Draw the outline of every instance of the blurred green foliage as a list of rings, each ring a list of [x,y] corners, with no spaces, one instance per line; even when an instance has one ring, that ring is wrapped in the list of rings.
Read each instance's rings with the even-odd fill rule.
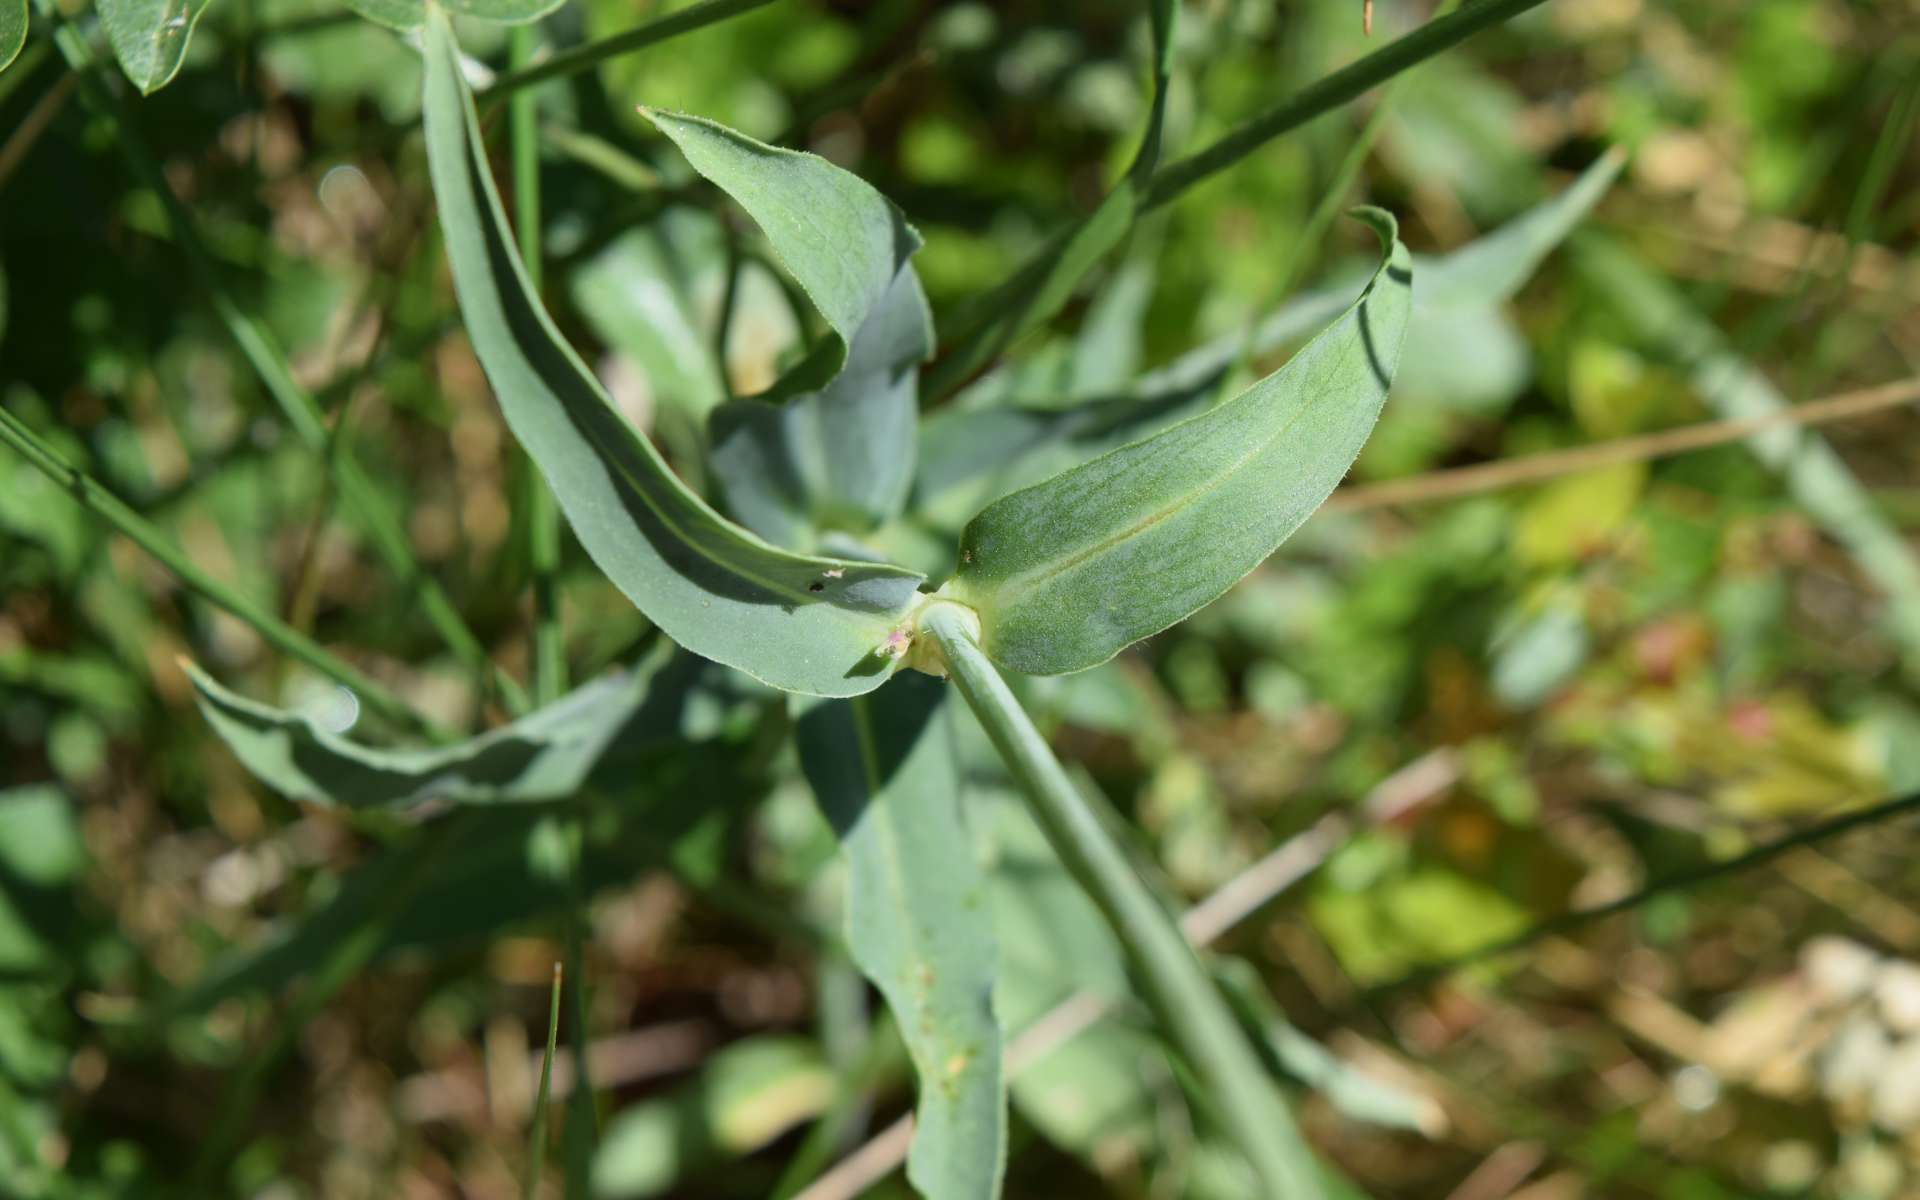
[[[1920,785],[1920,696],[1898,591],[1920,524],[1920,426],[1905,408],[1824,427],[1778,456],[1739,443],[1450,501],[1322,513],[1275,559],[1197,617],[1094,671],[1025,685],[1061,751],[1107,794],[1168,897],[1185,907],[1331,813],[1350,833],[1315,874],[1222,939],[1337,1061],[1444,1109],[1444,1129],[1378,1128],[1319,1094],[1303,1103],[1314,1144],[1370,1196],[1443,1197],[1487,1162],[1517,1163],[1540,1195],[1897,1197],[1920,1177],[1911,1131],[1815,1085],[1807,1046],[1732,1019],[1805,983],[1801,944],[1836,931],[1906,959],[1920,955],[1912,824],[1892,824],[1410,990],[1403,974],[1837,811]],[[274,708],[335,720],[341,691],[182,587],[9,450],[0,459],[0,1192],[23,1197],[517,1195],[524,1174],[528,1047],[544,1033],[549,970],[579,920],[600,1132],[598,1195],[767,1196],[813,1134],[830,1162],[912,1103],[907,1059],[873,999],[835,993],[843,878],[790,751],[785,700],[739,676],[660,651],[648,715],[665,739],[616,744],[589,797],[561,813],[462,812],[439,828],[297,804],[252,782],[198,714],[179,655]],[[1544,200],[1615,144],[1634,159],[1583,232],[1510,299],[1445,324],[1409,359],[1354,481],[1367,483],[1677,427],[1773,403],[1910,378],[1920,370],[1920,32],[1911,3],[1560,0],[1413,72],[1350,199],[1392,208],[1417,252],[1455,251]],[[1004,277],[1055,228],[1089,212],[1132,155],[1149,95],[1147,24],[1132,5],[786,1],[539,88],[548,303],[615,396],[695,485],[706,408],[770,380],[810,332],[778,272],[749,256],[719,354],[729,244],[740,232],[633,107],[684,109],[848,166],[902,206],[928,243],[916,260],[938,318]],[[207,4],[170,84],[126,104],[244,311],[263,322],[497,665],[525,678],[530,656],[529,469],[507,435],[456,319],[418,137],[419,58],[400,35],[312,0]],[[21,56],[0,78],[0,405],[167,532],[191,558],[450,727],[479,732],[510,718],[459,663],[232,344],[153,191],[125,166],[114,121],[77,92],[36,7]],[[1120,1005],[1016,1079],[1009,1195],[1245,1195],[1240,1169],[1126,994],[1116,951],[981,752],[964,796],[1004,946],[999,1013],[1013,1032],[1081,989]],[[1309,292],[1349,278],[1369,235],[1338,222],[1327,246],[1299,241],[1372,99],[1309,124],[1144,220],[1054,322],[954,404],[1056,409],[1253,326],[1299,259]],[[1166,117],[1170,154],[1185,152],[1369,49],[1355,3],[1188,2]],[[640,660],[651,630],[569,542],[561,576],[569,666],[580,681]],[[580,0],[541,19],[542,41],[577,46],[680,6]],[[59,18],[113,62],[117,6],[73,4]],[[503,67],[504,30],[463,21],[462,45],[482,66]],[[236,1141],[214,1177],[188,1184],[200,1144],[225,1127]],[[1430,14],[1379,0],[1376,43]],[[894,545],[938,544],[951,530],[896,529]]]

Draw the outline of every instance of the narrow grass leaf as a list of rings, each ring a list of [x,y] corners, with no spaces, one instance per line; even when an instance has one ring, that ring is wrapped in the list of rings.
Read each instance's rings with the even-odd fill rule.
[[[433,799],[468,805],[557,801],[574,795],[616,738],[628,726],[648,696],[645,678],[635,675],[613,675],[586,684],[561,699],[502,728],[455,745],[419,750],[373,750],[317,727],[309,718],[240,697],[191,664],[187,667],[202,713],[247,769],[263,783],[291,799],[330,806],[407,809]]]
[[[997,954],[985,884],[961,820],[953,730],[942,706],[948,689],[939,681],[911,672],[898,678],[882,696],[816,705],[800,717],[797,734],[801,760],[822,809],[839,836],[849,869],[845,936],[854,962],[885,996],[919,1076],[919,1096],[907,1174],[918,1191],[932,1200],[997,1197],[999,1192],[1007,1138],[1001,1038],[992,1003]]]
[[[542,469],[582,544],[607,576],[671,638],[688,648],[790,692],[838,696],[860,694],[883,682],[890,662],[878,653],[907,611],[922,576],[893,565],[802,556],[780,550],[721,517],[676,478],[651,444],[621,417],[535,297],[516,254],[487,162],[472,99],[459,72],[457,48],[445,15],[435,12],[427,25],[424,113],[430,165],[460,306],[475,348],[514,434]]]
[[[556,961],[553,968],[548,1028],[537,1091],[534,1103],[529,1138],[529,1168],[522,1193],[525,1200],[533,1200],[537,1196],[547,1157],[548,1125],[553,1064],[556,1054],[560,1018],[563,975],[562,965]]]
[[[151,94],[172,80],[179,70],[195,27],[209,0],[100,0],[98,9],[110,45],[125,75],[144,94]]]
[[[1295,1027],[1276,1004],[1256,970],[1245,959],[1221,958],[1213,963],[1216,980],[1272,1067],[1321,1095],[1335,1109],[1353,1121],[1435,1137],[1446,1128],[1446,1115],[1434,1100],[1362,1072]]]
[[[709,120],[650,110],[652,121],[678,145],[696,171],[734,198],[761,227],[777,255],[831,326],[833,342],[803,364],[799,377],[824,376],[827,381],[780,387],[780,404],[749,399],[728,404],[712,416],[712,464],[733,513],[754,532],[786,545],[811,545],[814,531],[867,532],[900,512],[913,474],[918,367],[934,350],[931,312],[910,260],[922,241],[895,206],[862,179],[815,155],[768,146]]]
[[[1358,300],[1279,371],[1209,412],[993,503],[971,521],[961,537],[961,568],[949,587],[954,599],[973,608],[982,622],[982,646],[997,665],[1031,674],[1059,674],[1097,665],[1133,642],[1166,628],[1215,598],[1271,554],[1328,496],[1358,455],[1390,389],[1411,308],[1412,264],[1390,216],[1377,210],[1358,210],[1383,240],[1385,259]]]

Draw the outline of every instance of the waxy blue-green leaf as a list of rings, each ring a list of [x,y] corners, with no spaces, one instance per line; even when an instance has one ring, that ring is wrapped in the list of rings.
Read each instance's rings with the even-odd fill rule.
[[[847,864],[846,933],[849,954],[885,997],[919,1076],[919,1095],[907,1173],[918,1191],[933,1200],[997,1197],[1006,1151],[1006,1102],[1000,1030],[993,1007],[997,952],[985,883],[961,819],[958,764],[953,728],[943,707],[949,689],[939,680],[909,672],[896,679],[883,695],[815,705],[799,718],[797,735],[802,764],[824,813],[839,836]]]
[[[778,389],[783,401],[741,400],[716,411],[711,422],[712,464],[730,509],[746,526],[780,544],[811,547],[819,530],[865,533],[899,513],[913,472],[918,366],[934,349],[930,310],[910,260],[922,242],[897,208],[865,181],[815,155],[768,146],[709,120],[654,110],[647,115],[679,146],[693,168],[736,200],[763,229],[776,255],[829,322],[833,338]]]
[[[193,31],[209,0],[99,0],[98,9],[112,50],[127,78],[144,94],[152,94],[174,78],[182,63]]]
[[[28,24],[28,0],[0,0],[0,71],[4,71],[18,55],[25,42]]]
[[[436,798],[460,804],[491,804],[561,800],[574,795],[641,706],[648,692],[643,680],[633,675],[610,675],[580,687],[554,703],[505,726],[456,745],[414,750],[374,750],[320,728],[306,717],[241,697],[190,664],[187,669],[203,714],[240,761],[260,781],[293,800],[355,808],[407,808]]]
[[[844,368],[826,387],[774,405],[751,399],[728,403],[711,417],[711,462],[731,511],[752,530],[780,544],[811,549],[822,530],[863,534],[897,515],[903,507],[916,464],[917,365],[933,348],[925,298],[910,266],[905,266],[854,340]]]
[[[1387,247],[1384,260],[1358,301],[1279,370],[1232,400],[1151,437],[994,502],[971,521],[962,535],[960,568],[948,593],[979,614],[982,646],[997,665],[1031,674],[1058,674],[1097,665],[1129,644],[1175,623],[1215,598],[1271,554],[1329,495],[1358,455],[1390,389],[1411,308],[1412,266],[1389,214],[1360,209]]]
[[[679,148],[696,171],[732,197],[762,229],[776,255],[831,326],[840,343],[833,365],[837,369],[870,316],[900,299],[893,295],[922,241],[895,206],[865,181],[816,155],[769,146],[703,117],[645,108],[641,111]],[[915,314],[922,323],[918,333],[930,342],[930,320],[922,298],[918,313],[902,312],[900,319],[907,324]],[[900,339],[897,353],[914,353],[910,337]]]
[[[600,568],[660,629],[684,647],[788,691],[831,696],[859,695],[883,682],[891,661],[877,654],[913,603],[921,575],[892,565],[797,555],[778,549],[721,517],[677,479],[651,444],[621,417],[540,304],[517,256],[487,163],[472,98],[459,72],[458,53],[445,15],[434,11],[427,25],[424,113],[430,168],[460,306],[470,336],[512,431],[542,470],[580,541]]]
[[[566,0],[434,0],[435,7],[455,15],[508,24],[524,24],[537,20],[562,6]],[[346,0],[348,6],[361,15],[379,24],[398,30],[415,30],[427,24],[428,0]]]

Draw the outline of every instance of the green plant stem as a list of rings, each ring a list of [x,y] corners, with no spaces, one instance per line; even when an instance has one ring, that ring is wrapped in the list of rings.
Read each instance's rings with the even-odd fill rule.
[[[530,1134],[530,1164],[523,1188],[524,1200],[533,1200],[538,1195],[540,1180],[544,1173],[547,1154],[548,1111],[551,1088],[552,1067],[556,1052],[560,1017],[563,969],[557,961],[553,968],[548,1031]]]
[[[561,544],[560,518],[554,496],[529,459],[528,516],[535,613],[533,641],[535,703],[545,705],[558,699],[566,689],[565,643],[560,621],[557,579]],[[536,93],[528,88],[509,96],[510,134],[518,242],[532,287],[537,291],[543,280],[538,106]],[[511,60],[518,68],[531,61],[539,44],[536,25],[522,25],[512,31]]]
[[[1547,0],[1478,0],[1449,15],[1438,17],[1381,49],[1326,76],[1233,129],[1202,150],[1159,167],[1150,178],[1135,215],[1136,219],[1172,202],[1192,186],[1233,165],[1271,141],[1335,109],[1415,65],[1446,50],[1485,29],[1538,6]],[[982,324],[1037,288],[1085,222],[1081,219],[1056,232],[1005,281],[967,303],[972,326],[947,331],[950,341],[959,345]],[[944,360],[930,368],[925,386],[927,396],[937,399],[964,382],[964,374],[947,367]]]
[[[404,701],[239,592],[200,570],[168,536],[115,496],[106,487],[67,462],[16,415],[0,407],[0,439],[55,482],[77,502],[165,566],[193,592],[254,628],[269,644],[349,688],[372,711],[397,726],[441,741],[450,735],[412,710]]]
[[[211,298],[215,312],[302,442],[324,460],[342,499],[364,527],[378,554],[416,596],[425,616],[451,650],[479,676],[484,687],[489,681],[516,712],[525,708],[525,695],[518,683],[493,667],[482,644],[466,625],[448,596],[418,562],[398,517],[386,503],[372,479],[328,429],[316,399],[294,379],[288,360],[261,322],[244,309],[224,283],[191,212],[180,202],[121,100],[103,80],[88,42],[73,25],[55,15],[50,0],[37,0],[43,16],[53,22],[53,40],[79,80],[84,99],[115,126],[115,140],[136,178],[159,198],[189,269]]]
[[[1240,1145],[1261,1185],[1262,1194],[1275,1200],[1305,1200],[1323,1195],[1317,1166],[1282,1098],[1194,952],[1170,916],[1135,873],[1124,852],[1100,822],[975,639],[973,614],[959,605],[937,600],[922,613],[920,629],[933,637],[951,677],[1029,799],[1034,814],[1063,863],[1099,907],[1133,961],[1147,997],[1168,1036],[1186,1058],[1207,1093],[1208,1104]]]
[[[1479,0],[1450,15],[1435,18],[1379,50],[1323,78],[1265,112],[1242,123],[1204,149],[1161,167],[1154,173],[1142,205],[1142,212],[1165,205],[1204,179],[1240,161],[1270,141],[1342,105],[1413,66],[1448,49],[1475,34],[1536,7],[1547,0]]]
[[[606,60],[643,49],[674,37],[771,4],[776,0],[706,0],[622,33],[558,53],[537,64],[517,68],[499,77],[477,97],[484,105],[521,88],[550,79],[587,70]]]

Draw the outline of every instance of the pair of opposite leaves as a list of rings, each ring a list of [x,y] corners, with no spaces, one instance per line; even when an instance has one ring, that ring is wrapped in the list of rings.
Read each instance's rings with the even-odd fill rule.
[[[986,506],[963,530],[959,571],[940,592],[979,615],[982,647],[999,666],[1036,675],[1087,669],[1210,602],[1262,561],[1326,499],[1356,457],[1381,410],[1398,361],[1411,301],[1411,263],[1388,215],[1368,209],[1360,214],[1380,235],[1386,256],[1359,299],[1276,373],[1210,411]],[[926,595],[921,574],[897,565],[788,552],[725,519],[678,480],[652,445],[622,418],[541,305],[515,252],[447,20],[435,12],[427,22],[424,118],[430,166],[459,302],[474,346],[514,434],[538,463],[581,542],[604,573],[675,642],[786,691],[825,696],[859,695],[883,683]],[[769,533],[794,511],[877,523],[897,514],[912,474],[916,368],[933,348],[925,301],[908,261],[920,241],[889,202],[863,181],[815,156],[766,146],[704,119],[653,111],[650,117],[700,172],[746,208],[833,332],[779,408],[756,401],[717,422],[716,464],[737,513]],[[778,448],[788,479],[751,469]]]

